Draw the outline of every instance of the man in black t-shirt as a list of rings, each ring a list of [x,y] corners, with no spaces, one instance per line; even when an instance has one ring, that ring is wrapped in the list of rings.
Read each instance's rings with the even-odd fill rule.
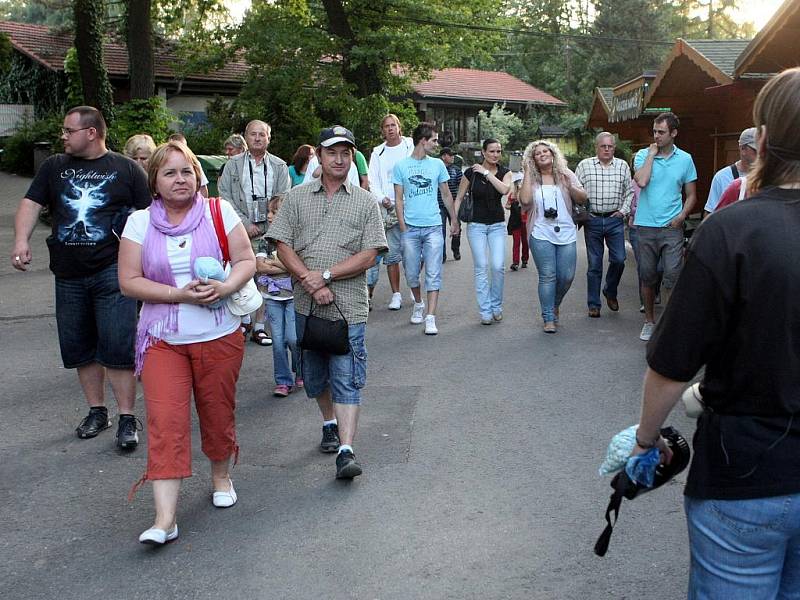
[[[48,205],[52,219],[52,232],[47,240],[50,256],[50,268],[56,278],[56,316],[62,359],[65,368],[75,368],[90,409],[76,430],[79,438],[91,438],[111,425],[104,399],[104,380],[107,373],[118,404],[119,420],[116,441],[118,448],[132,450],[138,445],[137,421],[133,413],[136,387],[133,374],[136,325],[136,301],[120,295],[117,273],[117,256],[120,236],[130,210],[148,207],[151,199],[145,174],[132,160],[107,150],[105,145],[106,125],[101,113],[93,107],[81,106],[70,110],[65,117],[62,132],[65,154],[50,157],[41,167],[19,207],[15,219],[15,244],[10,260],[17,270],[26,271],[33,258],[29,241],[43,207]]]

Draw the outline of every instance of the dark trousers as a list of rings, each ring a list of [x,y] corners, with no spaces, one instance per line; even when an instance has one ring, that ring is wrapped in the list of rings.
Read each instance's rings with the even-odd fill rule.
[[[444,207],[440,206],[440,212],[442,220],[442,231],[445,242],[447,238],[447,224],[450,219],[449,211]],[[453,254],[460,254],[460,235],[451,237],[451,250]],[[446,242],[443,248],[443,260],[446,259]]]

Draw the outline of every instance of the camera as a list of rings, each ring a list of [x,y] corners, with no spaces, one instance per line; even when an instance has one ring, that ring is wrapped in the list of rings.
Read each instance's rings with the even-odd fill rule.
[[[252,201],[248,207],[248,217],[252,223],[262,223],[267,221],[267,211],[268,199],[264,197],[252,195]]]
[[[556,219],[558,216],[558,211],[555,207],[551,207],[549,208],[548,208],[544,211],[543,216],[547,219]]]

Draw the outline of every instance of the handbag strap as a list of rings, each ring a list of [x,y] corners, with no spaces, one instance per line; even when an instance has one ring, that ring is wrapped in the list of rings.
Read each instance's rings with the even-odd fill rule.
[[[341,316],[343,321],[344,320],[346,324],[348,322],[347,321],[343,313],[334,300],[332,303],[335,307]],[[315,304],[313,297],[311,299],[311,304],[310,308],[309,315],[313,315],[314,308]]]
[[[210,210],[214,227],[219,243],[223,259],[223,266],[231,261],[229,252],[227,236],[225,232],[220,203],[220,199],[217,197],[211,197],[209,201]]]

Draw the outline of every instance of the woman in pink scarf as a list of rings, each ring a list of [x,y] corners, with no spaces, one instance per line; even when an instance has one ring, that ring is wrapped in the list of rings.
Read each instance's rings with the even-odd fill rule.
[[[151,157],[148,170],[149,187],[155,197],[150,208],[133,213],[128,219],[120,246],[119,263],[120,288],[124,295],[144,301],[137,332],[136,372],[141,378],[147,410],[148,444],[147,471],[134,489],[145,480],[152,480],[156,513],[154,524],[138,537],[141,543],[162,544],[178,538],[176,515],[181,479],[191,476],[191,397],[194,392],[204,452],[211,462],[214,507],[231,507],[238,500],[229,475],[230,458],[238,454],[234,417],[236,384],[243,357],[243,339],[239,330],[240,319],[229,312],[224,303],[215,308],[211,306],[243,286],[255,273],[255,260],[246,231],[232,207],[226,201],[219,201],[231,258],[232,269],[225,281],[200,280],[193,271],[196,257],[222,258],[219,241],[214,228],[208,200],[198,193],[200,167],[196,156],[182,143],[170,142],[159,147]]]

